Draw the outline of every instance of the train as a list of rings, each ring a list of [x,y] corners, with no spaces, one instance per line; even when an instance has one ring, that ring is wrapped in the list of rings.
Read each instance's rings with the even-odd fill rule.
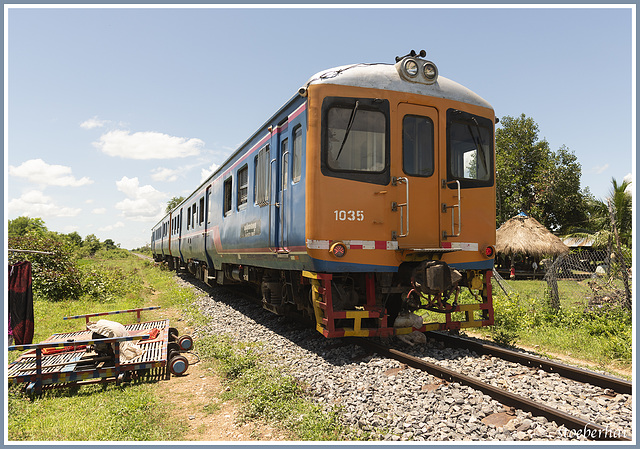
[[[188,271],[208,285],[251,285],[265,309],[280,315],[292,314],[315,321],[315,329],[326,337],[388,337],[432,330],[451,330],[492,325],[494,321],[491,282],[495,251],[495,114],[491,105],[473,91],[440,75],[434,62],[426,59],[426,51],[395,57],[395,63],[359,63],[328,69],[314,75],[206,180],[152,228],[151,245],[154,259],[176,270]]]

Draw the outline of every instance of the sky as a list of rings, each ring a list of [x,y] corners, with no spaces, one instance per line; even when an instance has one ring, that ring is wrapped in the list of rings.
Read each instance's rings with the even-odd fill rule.
[[[125,248],[137,248],[149,242],[152,227],[162,216],[168,200],[175,196],[187,196],[315,73],[332,67],[361,62],[395,63],[395,57],[424,49],[441,74],[469,88],[491,103],[498,117],[527,115],[539,125],[539,139],[546,139],[554,152],[564,145],[575,154],[582,168],[582,186],[602,200],[608,195],[612,178],[633,180],[635,134],[634,11],[629,7],[524,8],[506,5],[496,8],[393,6],[382,7],[182,8],[22,8],[5,9],[5,221],[24,215],[42,218],[49,230],[65,233],[77,232],[83,237],[94,233],[100,240],[111,239]]]

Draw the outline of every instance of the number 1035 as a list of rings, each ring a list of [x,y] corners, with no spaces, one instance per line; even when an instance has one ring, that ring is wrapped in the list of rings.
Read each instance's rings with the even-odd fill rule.
[[[335,210],[334,212],[336,221],[364,221],[364,211],[344,210]]]

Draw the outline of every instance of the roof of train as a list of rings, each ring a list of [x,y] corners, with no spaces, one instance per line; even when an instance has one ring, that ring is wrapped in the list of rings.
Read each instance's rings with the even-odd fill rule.
[[[317,84],[334,84],[358,87],[365,87],[397,91],[450,99],[487,108],[494,109],[487,101],[469,89],[440,75],[434,84],[424,84],[406,81],[402,79],[394,65],[381,63],[373,64],[364,63],[342,66],[322,71],[310,78],[306,85]]]

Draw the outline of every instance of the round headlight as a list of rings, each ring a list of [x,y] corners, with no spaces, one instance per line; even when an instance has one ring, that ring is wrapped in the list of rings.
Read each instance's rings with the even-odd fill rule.
[[[405,62],[404,66],[405,72],[408,76],[413,77],[415,77],[418,73],[418,66],[417,64],[414,60],[410,59]]]
[[[423,73],[426,79],[430,81],[434,81],[437,76],[437,69],[435,65],[433,63],[427,62],[423,67]]]

